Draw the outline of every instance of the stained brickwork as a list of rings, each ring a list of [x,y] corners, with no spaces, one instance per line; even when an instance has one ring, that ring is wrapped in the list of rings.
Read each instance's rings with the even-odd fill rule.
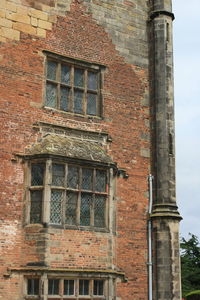
[[[106,299],[140,300],[148,298],[147,261],[147,241],[148,175],[152,168],[152,149],[150,129],[150,106],[148,29],[147,25],[149,9],[147,0],[114,1],[100,0],[95,1],[43,0],[0,0],[0,80],[1,154],[0,191],[1,195],[0,208],[1,219],[0,228],[0,249],[1,253],[0,264],[0,299],[13,300],[23,300],[27,292],[23,276],[44,276],[48,273],[62,272],[65,276],[70,269],[76,272],[92,270],[89,275],[103,272],[109,276],[109,295]],[[87,135],[87,146],[92,135],[100,137],[91,141],[90,153],[84,153],[85,165],[96,148],[100,156],[94,154],[91,159],[97,164],[103,160],[111,168],[112,178],[109,183],[108,229],[104,230],[96,230],[89,228],[66,228],[45,224],[29,224],[27,216],[30,212],[28,201],[30,175],[29,162],[34,154],[52,154],[63,159],[67,152],[60,150],[64,145],[58,142],[67,140],[65,133],[70,130],[78,130]],[[45,70],[47,53],[52,52],[56,55],[103,66],[102,84],[101,88],[102,98],[102,116],[82,116],[45,106]],[[44,145],[43,152],[32,153],[32,149],[37,149],[38,145]],[[74,151],[79,142],[75,142],[70,144]],[[176,247],[176,236],[170,246]],[[80,141],[84,144],[84,134]],[[100,136],[107,137],[101,141]],[[116,279],[113,285],[112,276]],[[46,290],[44,300],[47,300]],[[43,130],[46,125],[48,131]],[[98,147],[93,146],[98,142]],[[53,148],[57,149],[53,154]]]
[[[105,0],[103,1],[79,1],[85,4],[88,13],[92,13],[93,17],[97,22],[98,24],[102,25],[112,38],[117,50],[125,57],[129,63],[134,63],[137,65],[148,65],[148,53],[147,38],[146,21],[148,17],[148,7],[146,1],[116,1],[115,3],[110,1]],[[35,1],[23,0],[25,1],[11,0],[2,0],[0,4],[0,21],[1,29],[0,33],[1,41],[5,41],[8,39],[20,40],[20,33],[23,32],[33,35],[45,38],[48,30],[51,30],[53,25],[56,21],[57,16],[65,15],[70,9],[71,0]]]

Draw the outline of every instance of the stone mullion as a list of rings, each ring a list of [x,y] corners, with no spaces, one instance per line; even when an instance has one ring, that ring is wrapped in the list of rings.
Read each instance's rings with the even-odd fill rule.
[[[94,226],[94,215],[95,199],[95,187],[96,171],[97,170],[93,169],[92,187],[92,200],[90,204],[90,226]]]
[[[60,105],[61,93],[61,63],[58,63],[56,73],[57,89],[57,109],[60,109]]]
[[[116,194],[116,185],[115,187],[116,181],[113,172],[114,171],[111,167],[107,172],[107,177],[108,175],[107,182],[107,192],[108,192],[106,200],[105,211],[105,227],[109,230],[110,234],[109,241],[109,249],[110,253],[112,253],[109,258],[109,263],[111,267],[115,262],[114,263],[115,257],[115,248],[116,250],[115,240],[114,236],[116,232],[116,200],[115,202],[116,197],[115,192]],[[108,286],[106,290],[107,292],[113,286],[110,282],[111,278],[110,280],[109,278],[109,283],[106,283]],[[112,299],[112,297],[109,292],[109,298],[107,299]],[[111,292],[114,293],[114,291]],[[112,295],[113,295],[115,294],[111,294]]]
[[[25,162],[25,195],[26,203],[25,218],[25,224],[29,224],[30,222],[30,217],[31,205],[31,201],[30,188],[29,188],[31,185],[31,163],[29,162]]]
[[[52,160],[50,159],[49,158],[46,162],[45,178],[44,183],[43,201],[43,214],[42,216],[43,222],[48,224],[50,221],[50,210],[51,194],[51,190],[52,172]]]
[[[62,223],[65,227],[66,221],[66,216],[67,200],[67,182],[68,170],[68,166],[69,165],[65,164],[65,173],[64,188],[65,188],[63,192],[62,203]]]
[[[112,279],[114,278],[110,276],[107,283],[105,284],[107,284],[107,288],[106,289],[107,295],[106,295],[108,300],[112,300],[115,299],[116,291],[116,283],[114,279]]]
[[[114,178],[113,174],[113,170],[112,168],[107,172],[108,180],[107,178],[108,184],[108,193],[106,201],[105,214],[106,228],[107,226],[112,233],[114,229],[114,227],[113,220],[115,219],[114,216],[114,210],[113,208],[115,207],[113,201],[115,194]]]
[[[104,113],[104,103],[103,99],[104,100],[103,96],[104,80],[104,73],[102,69],[101,69],[99,73],[98,74],[98,91],[97,108],[97,114],[98,116],[103,117]]]
[[[80,217],[81,201],[81,190],[82,174],[82,170],[83,169],[79,168],[78,173],[79,180],[78,187],[79,191],[78,191],[77,206],[77,217],[76,222],[77,220],[77,225],[80,225]]]
[[[48,300],[48,280],[47,273],[44,273],[41,277],[41,286],[40,290],[41,300]]]
[[[88,74],[88,70],[86,70],[88,69],[84,70],[84,85],[83,100],[83,111],[84,115],[87,115],[87,90]]]
[[[72,65],[70,74],[71,76],[70,75],[71,89],[69,98],[70,100],[69,110],[72,112],[74,112],[74,65],[73,67]]]

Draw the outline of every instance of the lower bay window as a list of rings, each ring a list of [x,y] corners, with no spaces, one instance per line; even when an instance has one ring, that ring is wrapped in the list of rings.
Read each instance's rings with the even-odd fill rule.
[[[89,300],[97,300],[95,299],[102,300],[107,299],[108,289],[108,283],[106,279],[86,279],[82,278],[78,279],[69,278],[71,279],[59,278],[49,278],[43,282],[43,290],[41,287],[40,278],[26,278],[26,289],[25,293],[27,299],[39,299],[40,296],[45,295],[47,300],[56,299],[66,300],[71,299],[78,300],[82,299]]]
[[[54,225],[71,226],[85,226],[99,228],[107,228],[108,208],[108,190],[109,176],[108,169],[99,167],[76,165],[74,164],[47,159],[46,161],[33,161],[30,165],[30,175],[28,178],[28,184],[27,196],[29,200],[29,218],[28,223],[46,223]]]

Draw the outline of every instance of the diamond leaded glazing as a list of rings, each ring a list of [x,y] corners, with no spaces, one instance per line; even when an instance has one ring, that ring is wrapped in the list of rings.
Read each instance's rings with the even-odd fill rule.
[[[70,67],[67,65],[61,65],[61,82],[66,84],[69,85],[70,83]]]
[[[106,197],[101,195],[95,195],[94,208],[94,226],[97,227],[104,227],[105,225],[105,205]]]
[[[74,112],[80,114],[84,113],[83,112],[83,92],[81,91],[74,91]]]
[[[57,191],[53,190],[51,193],[50,213],[50,223],[55,224],[61,224],[62,220],[62,201],[63,193],[61,191]]]
[[[88,93],[87,96],[87,114],[90,115],[96,115],[97,107],[96,109],[97,100],[97,96],[96,94]]]
[[[97,90],[97,81],[98,83],[97,78],[97,73],[92,72],[88,72],[88,79],[87,86],[88,84],[88,89],[93,90]]]
[[[106,171],[104,170],[98,170],[97,168],[96,173],[95,188],[96,191],[101,192],[106,192],[106,188],[107,180]]]
[[[80,216],[80,225],[85,226],[89,226],[90,224],[90,208],[92,197],[92,196],[93,195],[89,194],[82,193],[81,195],[81,199]]]
[[[42,209],[42,201],[43,191],[41,190],[34,190],[32,191],[31,192],[31,199],[30,216],[30,223],[36,224],[34,223],[41,223]]]
[[[32,164],[31,169],[31,186],[41,186],[43,185],[44,169],[44,164]]]
[[[64,186],[65,176],[65,165],[63,164],[53,164],[52,167],[52,185],[57,186]]]
[[[47,83],[46,88],[46,105],[53,108],[56,108],[57,100],[57,88],[55,84]]]
[[[82,171],[82,189],[85,190],[92,190],[93,182],[93,170],[91,169],[83,168]]]
[[[64,111],[69,111],[69,98],[70,90],[69,88],[61,87],[60,92],[61,93],[60,96],[60,109]]]
[[[49,61],[47,65],[47,78],[52,80],[56,80],[56,75],[57,63],[53,61]]]
[[[74,71],[74,85],[77,87],[83,87],[84,81],[84,71],[83,69],[79,69],[75,68]]]
[[[66,217],[65,222],[70,225],[75,225],[76,223],[77,209],[78,197],[78,193],[72,192],[67,192],[67,196],[66,209]]]
[[[50,224],[62,224],[88,226],[94,226],[100,228],[104,228],[106,225],[106,212],[107,190],[107,171],[102,169],[88,168],[79,166],[69,165],[66,163],[53,163],[48,159],[47,169],[44,163],[35,163],[31,165],[30,207],[30,223],[39,223],[43,222],[44,215],[46,214],[45,209],[47,209],[48,216],[44,219],[49,218]],[[49,175],[47,171],[52,172]],[[46,197],[50,195],[50,199]],[[50,202],[48,205],[45,203]]]
[[[68,179],[67,177],[68,181],[67,179],[68,186],[69,188],[76,189],[78,188],[78,184],[79,180],[77,179],[79,179],[78,168],[73,166],[68,166]]]

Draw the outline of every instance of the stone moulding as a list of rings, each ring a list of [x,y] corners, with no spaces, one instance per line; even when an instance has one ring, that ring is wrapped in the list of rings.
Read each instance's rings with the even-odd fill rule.
[[[41,273],[39,274],[48,273],[54,273],[67,276],[79,276],[94,277],[102,277],[107,278],[112,277],[119,278],[124,282],[128,281],[127,280],[125,276],[125,273],[120,271],[108,269],[103,270],[93,269],[75,269],[59,268],[39,267],[33,267],[29,266],[31,267],[25,267],[7,268],[7,273],[3,276],[10,277],[12,273]]]
[[[162,10],[157,10],[159,11],[154,11],[150,13],[150,20],[152,20],[157,17],[161,15],[163,15],[171,17],[173,21],[175,18],[175,17],[173,13],[168,11]]]

